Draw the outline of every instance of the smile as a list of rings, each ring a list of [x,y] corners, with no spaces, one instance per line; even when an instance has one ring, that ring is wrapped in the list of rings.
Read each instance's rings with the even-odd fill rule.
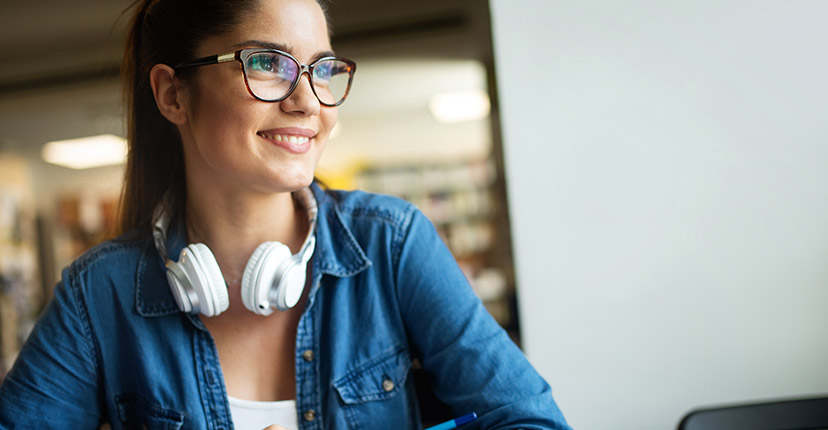
[[[270,140],[276,141],[285,142],[295,145],[301,145],[309,142],[310,138],[303,136],[288,135],[276,134],[268,134],[270,133],[259,132],[258,134],[263,137]]]

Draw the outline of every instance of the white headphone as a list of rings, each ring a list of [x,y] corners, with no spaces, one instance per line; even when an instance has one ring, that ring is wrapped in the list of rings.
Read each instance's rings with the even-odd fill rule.
[[[265,242],[258,246],[248,261],[243,274],[241,288],[242,302],[247,309],[259,315],[271,315],[274,307],[280,310],[286,310],[295,306],[301,298],[305,285],[307,265],[315,248],[315,228],[318,210],[315,198],[309,187],[292,194],[300,205],[307,210],[310,228],[307,237],[298,254],[291,255],[289,247],[279,242]],[[177,263],[169,259],[165,246],[168,223],[165,204],[155,209],[153,227],[153,235],[156,248],[165,262],[167,279],[176,302],[181,311],[194,314],[200,313],[208,317],[217,316],[229,307],[227,286],[214,255],[204,243],[190,244],[183,248]]]

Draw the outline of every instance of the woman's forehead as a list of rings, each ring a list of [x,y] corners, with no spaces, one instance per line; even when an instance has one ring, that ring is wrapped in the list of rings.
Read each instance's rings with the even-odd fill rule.
[[[238,43],[233,45],[233,49],[254,48],[272,49],[286,52],[295,56],[298,50],[289,44],[253,39]],[[313,60],[324,57],[334,56],[336,54],[330,49],[323,49],[312,55]]]
[[[329,45],[329,38],[327,21],[325,15],[320,6],[315,0],[261,0],[258,7],[247,13],[247,17],[241,25],[236,27],[238,32],[251,32],[272,34],[285,43],[296,47],[301,43],[315,43]]]
[[[327,22],[320,6],[315,0],[261,0],[258,6],[240,17],[239,23],[230,33],[210,40],[210,50],[232,50],[249,47],[258,47],[283,50],[303,60],[314,57],[319,53],[331,51]],[[203,55],[211,55],[211,51]]]

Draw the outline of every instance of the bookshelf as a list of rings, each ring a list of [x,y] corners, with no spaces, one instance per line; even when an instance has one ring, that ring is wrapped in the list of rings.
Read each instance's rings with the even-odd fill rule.
[[[20,347],[30,332],[41,310],[44,300],[38,269],[37,226],[36,214],[28,177],[28,167],[24,160],[8,157],[0,157],[0,218],[0,381],[10,368],[19,351]]]

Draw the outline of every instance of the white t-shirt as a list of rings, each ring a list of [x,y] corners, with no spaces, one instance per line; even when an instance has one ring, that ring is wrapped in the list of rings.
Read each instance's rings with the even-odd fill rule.
[[[228,396],[231,414],[235,429],[241,430],[260,430],[274,424],[293,430],[298,429],[297,412],[295,400],[276,401],[268,402],[243,400]]]

